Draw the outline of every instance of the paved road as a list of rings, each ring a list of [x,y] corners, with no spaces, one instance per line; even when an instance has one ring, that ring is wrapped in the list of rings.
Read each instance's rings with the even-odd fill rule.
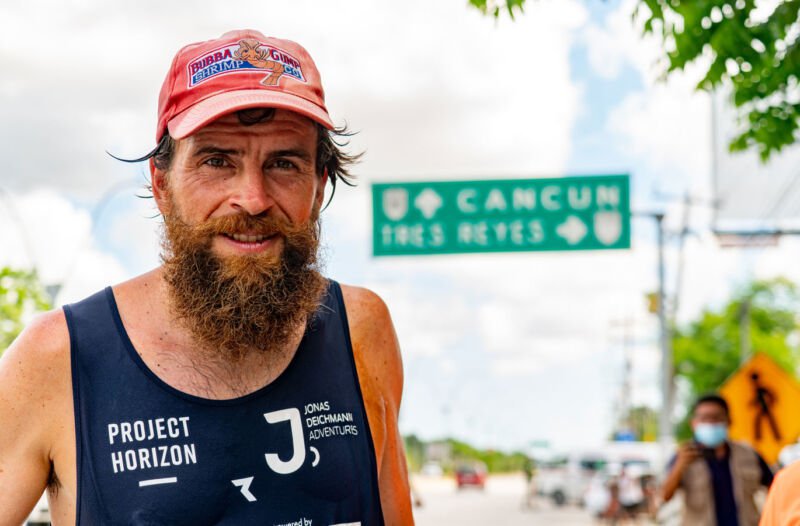
[[[440,526],[444,525],[477,526],[501,525],[508,526],[554,525],[563,526],[583,526],[596,524],[582,509],[570,508],[556,509],[545,501],[538,502],[537,508],[530,510],[523,509],[522,503],[525,487],[522,475],[490,477],[485,490],[457,490],[453,478],[414,477],[413,481],[415,488],[423,500],[423,506],[415,509],[415,519],[417,526]]]

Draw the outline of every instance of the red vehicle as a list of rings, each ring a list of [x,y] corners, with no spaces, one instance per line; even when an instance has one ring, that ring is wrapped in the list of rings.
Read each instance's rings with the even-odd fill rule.
[[[457,485],[458,489],[471,486],[481,489],[484,489],[487,476],[487,470],[485,464],[478,462],[473,462],[475,463],[463,464],[458,467],[455,472]]]

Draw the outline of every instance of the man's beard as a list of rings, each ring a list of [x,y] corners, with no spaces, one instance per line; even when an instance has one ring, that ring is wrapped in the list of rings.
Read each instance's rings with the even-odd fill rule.
[[[303,324],[309,322],[318,308],[327,283],[319,272],[318,255],[319,240],[318,207],[310,220],[303,225],[294,225],[268,217],[239,214],[210,219],[198,225],[188,225],[176,214],[165,215],[165,227],[162,258],[173,312],[183,326],[189,330],[201,347],[231,359],[238,359],[250,352],[285,353],[287,344]],[[265,253],[237,256],[218,256],[210,250],[214,237],[224,233],[246,233],[250,235],[278,235],[274,242],[282,238],[283,247],[280,253]]]

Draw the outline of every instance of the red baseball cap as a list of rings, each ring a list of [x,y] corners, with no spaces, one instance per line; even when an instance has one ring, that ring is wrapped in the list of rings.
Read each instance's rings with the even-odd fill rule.
[[[311,57],[303,47],[292,41],[266,37],[262,33],[252,30],[238,30],[225,33],[220,38],[187,45],[176,54],[160,91],[156,140],[160,141],[167,129],[174,139],[184,138],[216,119],[231,112],[254,107],[271,107],[291,110],[307,117],[332,130],[333,125],[326,108],[320,75]]]

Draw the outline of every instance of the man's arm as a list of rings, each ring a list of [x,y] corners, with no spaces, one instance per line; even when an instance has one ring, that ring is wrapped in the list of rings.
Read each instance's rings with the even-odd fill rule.
[[[697,445],[692,442],[688,442],[680,448],[671,466],[669,473],[662,486],[662,497],[664,502],[669,501],[674,495],[680,486],[684,471],[689,464],[702,455]]]
[[[38,317],[15,341],[0,359],[0,489],[0,511],[0,525],[18,525],[23,523],[46,487],[51,473],[52,460],[51,441],[54,425],[64,420],[54,413],[63,409],[66,402],[57,398],[63,395],[64,380],[69,381],[69,345],[65,319],[62,311],[54,311]]]
[[[361,288],[342,286],[346,306],[354,354],[377,458],[381,504],[386,524],[392,526],[398,525],[403,526],[413,524],[405,454],[398,426],[398,416],[402,392],[403,381],[402,364],[398,342],[388,309],[382,300],[371,291]]]
[[[759,525],[764,526],[788,526],[800,523],[800,501],[797,497],[797,489],[800,484],[800,462],[796,462],[784,468],[777,473],[771,486],[766,500]]]

